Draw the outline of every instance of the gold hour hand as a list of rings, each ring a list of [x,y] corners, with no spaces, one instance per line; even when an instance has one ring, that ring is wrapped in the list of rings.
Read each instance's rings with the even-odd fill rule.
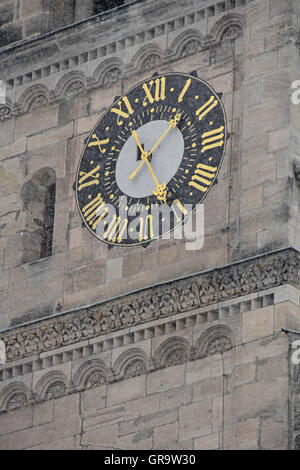
[[[143,160],[145,161],[150,171],[156,185],[156,190],[152,192],[157,198],[160,201],[164,201],[162,202],[166,203],[167,190],[166,189],[166,183],[164,183],[160,185],[149,162],[148,157],[142,155]]]
[[[137,132],[134,130],[131,131],[133,136],[134,137],[141,152],[142,155],[144,152],[144,150],[141,144],[137,135]]]
[[[129,178],[131,180],[135,177],[137,173],[143,165],[144,163],[144,162],[143,160],[139,166],[138,166],[136,170],[133,171]]]
[[[156,185],[156,186],[160,186],[159,185],[158,181],[151,166],[149,162],[148,157],[147,155],[143,155],[142,153],[142,158],[144,163],[145,161],[147,165],[151,174]]]
[[[166,183],[161,184],[163,185],[158,185],[155,191],[153,191],[153,194],[158,197],[156,198],[160,201],[164,201],[162,202],[166,203],[167,194]]]
[[[148,153],[144,151],[144,150],[141,144],[137,135],[137,133],[134,129],[132,132],[131,130],[133,137],[134,137],[141,152],[141,156],[143,157],[143,155],[147,157],[148,159]],[[131,180],[135,177],[137,173],[143,165],[144,164],[144,160],[142,157],[142,161],[141,163],[131,174],[129,178]]]

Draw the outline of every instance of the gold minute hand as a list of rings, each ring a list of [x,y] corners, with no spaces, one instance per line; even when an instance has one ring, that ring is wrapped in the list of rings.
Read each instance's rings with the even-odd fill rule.
[[[147,156],[147,158],[151,155],[154,150],[160,143],[172,127],[175,128],[177,125],[181,117],[181,114],[177,114],[174,119],[171,119],[170,122],[169,126],[156,143],[153,147],[150,152],[145,152],[142,147],[137,136],[137,135],[136,131],[132,131],[132,135],[133,135],[139,147],[142,154],[143,155]],[[145,162],[144,158],[141,163],[134,172],[133,171],[129,178],[131,181],[136,175]]]
[[[181,114],[177,114],[174,119],[171,119],[169,125],[169,126],[156,143],[153,147],[149,153],[150,156],[155,149],[158,146],[169,131],[171,128],[175,128],[177,125],[181,117]]]

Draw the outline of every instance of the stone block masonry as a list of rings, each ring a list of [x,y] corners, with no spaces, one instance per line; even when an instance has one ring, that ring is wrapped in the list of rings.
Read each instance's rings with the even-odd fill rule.
[[[213,0],[189,2],[182,0],[141,0],[92,18],[93,1],[4,0],[0,7],[0,79],[6,81],[7,95],[0,109],[0,339],[4,341],[8,363],[0,366],[0,449],[299,449],[299,366],[291,363],[292,342],[299,336],[281,330],[300,331],[299,313],[299,182],[297,164],[299,153],[299,107],[290,101],[290,87],[300,72],[298,41],[299,9],[298,0]],[[74,197],[73,185],[81,152],[95,124],[117,97],[155,73],[174,72],[192,73],[211,84],[223,97],[230,135],[221,171],[205,202],[205,242],[201,251],[187,252],[183,240],[157,240],[145,248],[108,248],[83,228]],[[50,181],[55,183],[55,205],[51,255],[37,260],[44,191]]]
[[[152,15],[153,26],[151,30],[142,23],[140,32],[131,31],[134,21],[127,19],[117,36],[106,30],[114,31],[115,17],[107,15],[102,25],[106,32],[90,43],[78,40],[88,26],[99,35],[97,19],[87,21],[85,26],[68,28],[62,34],[68,40],[62,49],[58,41],[42,38],[33,41],[31,51],[32,62],[20,63],[11,59],[0,73],[7,74],[8,102],[1,106],[0,195],[4,205],[0,217],[3,282],[0,287],[0,296],[4,311],[0,318],[0,329],[15,324],[96,302],[150,285],[219,266],[263,252],[292,245],[298,240],[291,214],[297,205],[292,196],[294,182],[289,161],[289,126],[290,112],[289,85],[290,68],[278,58],[290,54],[292,46],[288,37],[271,50],[265,50],[264,42],[280,34],[283,13],[277,14],[267,1],[221,2],[213,8],[195,9],[195,5],[177,0],[171,17],[165,2],[156,0],[161,5],[162,16]],[[205,243],[203,249],[194,253],[186,253],[184,242],[178,240],[153,242],[149,248],[109,248],[96,240],[81,225],[72,188],[79,159],[86,139],[100,116],[117,96],[151,74],[164,71],[194,72],[222,92],[230,129],[234,129],[218,180],[205,201]],[[20,196],[24,185],[39,171],[46,167],[55,170],[57,183],[52,258],[41,259],[36,266],[22,254],[26,246],[28,212]],[[119,14],[128,8],[136,19],[153,7],[152,2],[138,2],[120,9]],[[38,10],[21,4],[20,21]],[[23,294],[24,285],[18,280],[22,271],[31,294],[24,302]],[[228,38],[231,30],[235,47],[235,67]],[[46,295],[40,296],[40,285],[48,284]],[[292,11],[286,10],[286,21],[289,28]],[[39,269],[40,284],[37,288],[34,279]],[[7,1],[7,19],[13,4]],[[222,48],[222,54],[214,56],[214,50]],[[255,12],[260,14],[261,22],[257,24]],[[15,203],[6,200],[7,195],[14,198]],[[75,40],[76,50],[71,47]]]
[[[281,328],[300,329],[299,316],[299,289],[286,284],[215,304],[208,307],[175,314],[168,318],[123,330],[124,340],[120,335],[121,331],[91,339],[79,340],[68,346],[57,347],[51,346],[47,351],[21,358],[16,343],[8,352],[8,363],[0,368],[0,449],[179,449],[183,450],[236,449],[285,449],[296,446],[298,433],[292,429],[297,419],[293,394],[289,405],[289,384],[296,377],[288,354],[289,338]],[[42,322],[39,328],[51,336],[49,327]],[[9,346],[9,337],[3,336],[5,343]],[[210,316],[209,312],[219,312],[219,319],[216,313]]]

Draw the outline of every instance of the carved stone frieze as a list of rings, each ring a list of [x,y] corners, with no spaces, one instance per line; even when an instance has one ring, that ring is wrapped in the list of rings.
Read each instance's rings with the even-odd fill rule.
[[[200,41],[193,39],[192,39],[186,43],[183,48],[182,56],[184,57],[197,53],[200,49],[201,51],[201,45]]]
[[[146,366],[143,360],[139,359],[134,359],[136,360],[131,361],[126,367],[124,371],[124,378],[130,378],[138,376],[146,373]]]
[[[149,357],[143,349],[132,347],[121,353],[112,366],[101,359],[96,358],[84,360],[79,367],[75,365],[75,372],[70,373],[69,378],[60,370],[45,371],[34,388],[30,391],[28,386],[21,382],[12,382],[0,391],[0,412],[4,412],[44,401],[61,398],[72,393],[79,392],[100,386],[104,387],[110,383],[131,378],[150,373],[155,370],[180,365],[192,360],[201,359],[210,354],[220,354],[233,347],[235,343],[233,332],[228,326],[220,324],[205,329],[198,339],[195,345],[189,344],[186,338],[179,336],[172,336],[165,340],[154,350],[153,354]],[[218,340],[217,347],[212,348],[212,341]]]
[[[234,41],[235,40],[243,34],[243,30],[241,26],[236,24],[232,25],[229,25],[224,32],[222,36],[222,42]]]
[[[56,381],[49,386],[46,391],[45,398],[46,400],[60,398],[64,396],[66,392],[66,386],[63,382],[59,381]]]
[[[10,106],[6,105],[2,105],[1,107],[0,105],[0,121],[3,121],[8,119],[12,116],[12,112]]]
[[[143,61],[142,66],[142,70],[146,71],[150,71],[151,70],[155,67],[160,65],[161,63],[161,59],[159,55],[153,54],[151,55],[150,55]]]
[[[154,364],[156,368],[165,367],[169,367],[181,364],[188,361],[189,355],[190,346],[186,340],[182,338],[175,336],[165,341],[160,345],[155,354],[154,359]]]
[[[300,282],[299,277],[300,256],[299,252],[291,248],[238,263],[211,271],[143,290],[137,294],[126,295],[121,298],[67,313],[53,319],[49,318],[27,326],[17,327],[1,334],[0,339],[5,342],[8,362],[27,357],[49,350],[76,343],[84,339],[88,339],[147,322],[218,303],[285,284],[299,286]]]
[[[100,360],[96,359],[92,359],[83,363],[78,369],[75,374],[73,378],[73,382],[75,386],[78,390],[84,389],[88,389],[96,387],[103,384],[107,383],[109,372],[107,368],[104,363]]]
[[[15,394],[8,400],[7,405],[7,410],[9,411],[13,410],[26,406],[27,402],[27,398],[25,393],[21,392]]]
[[[201,335],[191,353],[191,354],[194,359],[206,357],[206,356],[221,353],[226,351],[232,348],[234,344],[234,339],[230,328],[224,325],[210,327]]]

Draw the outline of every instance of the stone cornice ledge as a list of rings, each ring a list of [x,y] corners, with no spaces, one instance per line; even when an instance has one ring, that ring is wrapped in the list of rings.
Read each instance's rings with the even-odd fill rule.
[[[0,339],[5,343],[8,362],[28,357],[47,351],[59,348],[110,333],[184,312],[190,311],[264,290],[287,284],[300,288],[300,253],[293,248],[287,248],[278,251],[269,253],[245,260],[223,267],[193,275],[185,278],[146,288],[137,292],[133,292],[115,299],[107,300],[97,304],[80,308],[34,322],[9,329],[0,333]]]

